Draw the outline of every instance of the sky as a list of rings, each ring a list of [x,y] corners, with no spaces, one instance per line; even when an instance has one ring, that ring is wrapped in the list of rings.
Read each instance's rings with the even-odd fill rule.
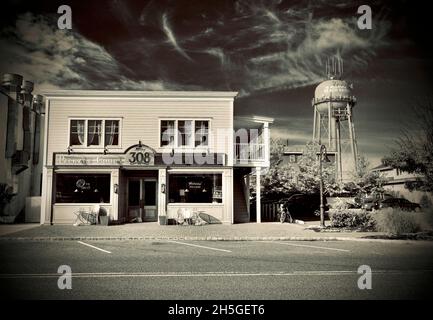
[[[169,90],[224,90],[240,92],[235,102],[235,116],[261,115],[275,118],[271,133],[272,137],[284,139],[290,145],[303,144],[312,138],[313,124],[313,109],[311,105],[315,87],[326,78],[325,63],[329,57],[338,56],[344,60],[344,79],[351,82],[358,102],[354,109],[354,122],[360,153],[368,158],[372,166],[379,164],[381,158],[389,153],[402,128],[411,116],[411,107],[431,99],[433,67],[429,33],[431,29],[429,11],[422,1],[346,1],[334,0],[286,1],[278,0],[246,1],[160,0],[156,1],[120,0],[98,1],[35,1],[3,0],[0,27],[0,73],[17,73],[35,83],[35,92],[52,89]],[[363,3],[371,6],[373,21],[371,30],[360,30],[357,25],[358,16],[357,10]],[[72,30],[60,30],[57,25],[58,6],[68,4],[72,10]]]

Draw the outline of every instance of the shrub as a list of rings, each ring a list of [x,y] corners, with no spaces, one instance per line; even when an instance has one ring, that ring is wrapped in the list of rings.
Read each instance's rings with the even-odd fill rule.
[[[431,201],[429,197],[428,196],[424,194],[421,198],[419,202],[420,206],[424,209],[431,209],[433,206]]]
[[[376,230],[380,232],[384,232],[397,235],[408,233],[414,233],[422,231],[430,231],[432,228],[433,216],[432,212],[411,212],[399,210],[397,209],[387,208],[382,210],[381,210],[372,215],[374,221],[376,226]]]
[[[331,208],[340,211],[347,209],[348,209],[349,205],[347,202],[347,200],[343,198],[335,197],[337,198],[328,198],[328,203]]]
[[[374,222],[371,220],[370,215],[367,211],[360,209],[343,209],[339,210],[330,210],[329,213],[332,227],[343,228],[359,229],[365,231],[370,230],[374,230]]]

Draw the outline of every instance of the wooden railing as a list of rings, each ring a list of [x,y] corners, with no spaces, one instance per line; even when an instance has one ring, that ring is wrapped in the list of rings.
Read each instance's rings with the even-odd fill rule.
[[[249,143],[235,143],[235,163],[244,163],[246,164],[251,162],[264,161],[266,160],[265,153],[265,144]]]

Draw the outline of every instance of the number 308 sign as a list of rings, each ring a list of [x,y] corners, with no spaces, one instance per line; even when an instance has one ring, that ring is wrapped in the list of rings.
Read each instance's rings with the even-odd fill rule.
[[[154,163],[154,154],[152,150],[145,148],[136,148],[127,153],[128,154],[127,159],[130,165],[153,165]]]

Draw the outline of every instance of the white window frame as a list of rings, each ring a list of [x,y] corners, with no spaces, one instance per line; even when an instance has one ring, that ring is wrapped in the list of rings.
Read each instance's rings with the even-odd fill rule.
[[[211,148],[211,129],[212,119],[208,118],[160,118],[159,121],[158,135],[159,143],[159,147],[165,149],[194,149],[201,150]],[[192,127],[193,131],[192,144],[190,145],[179,145],[178,136],[179,130],[179,121],[192,121]],[[208,121],[208,144],[204,146],[195,146],[196,138],[195,125],[196,121]],[[174,129],[175,133],[174,140],[174,145],[162,145],[161,136],[162,121],[174,121]]]
[[[198,206],[196,207],[205,206],[224,206],[227,200],[226,197],[230,196],[225,193],[226,181],[225,172],[221,170],[207,169],[202,169],[198,171],[188,169],[182,170],[184,169],[177,169],[173,170],[167,170],[167,187],[169,189],[170,179],[170,175],[186,175],[190,174],[190,175],[211,174],[216,174],[221,175],[221,181],[222,201],[218,203],[214,203],[212,202],[208,203],[204,203],[190,202],[189,203],[183,202],[167,202],[167,206],[174,206],[178,205],[189,206]],[[169,197],[169,190],[167,189],[167,197]]]
[[[68,125],[67,146],[71,147],[75,150],[102,150],[106,147],[110,149],[122,149],[122,118],[114,117],[116,118],[106,117],[68,117]],[[109,121],[112,120],[119,121],[119,127],[118,131],[119,137],[118,136],[119,145],[105,145],[105,121]],[[70,145],[71,126],[71,122],[75,120],[84,121],[84,145]],[[101,128],[101,139],[99,145],[92,145],[88,146],[88,121],[95,121],[93,120],[102,121]]]

